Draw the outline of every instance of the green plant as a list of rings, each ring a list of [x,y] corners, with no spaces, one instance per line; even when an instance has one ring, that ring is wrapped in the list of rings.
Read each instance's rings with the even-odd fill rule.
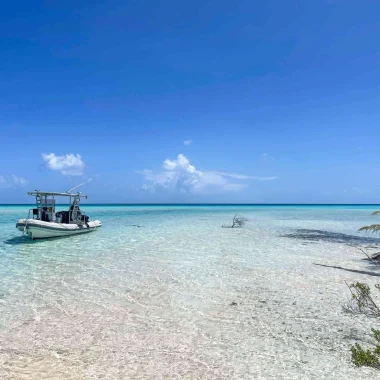
[[[359,229],[359,231],[364,231],[379,232],[380,230],[380,224],[371,224],[373,225],[365,226]],[[374,212],[373,213],[372,215],[380,215],[380,210],[378,210]]]
[[[380,309],[372,298],[370,287],[366,284],[358,282],[349,286],[352,295],[351,304],[348,308],[352,311],[357,310],[358,312],[377,317],[380,317]],[[359,367],[364,366],[380,369],[380,330],[372,329],[372,332],[376,343],[374,348],[365,350],[361,345],[357,343],[351,347],[351,357],[353,364]],[[380,292],[380,285],[375,286]]]
[[[373,368],[380,369],[380,330],[371,329],[373,333],[375,339],[377,343],[373,350],[366,350],[361,347],[358,343],[351,347],[352,361],[355,365],[359,367],[364,366],[372,367]]]
[[[380,309],[375,302],[372,297],[370,287],[366,284],[358,282],[353,284],[349,285],[349,287],[352,297],[350,304],[347,305],[346,308],[351,311],[357,311],[357,312],[372,316],[380,317]],[[380,289],[380,285],[374,285],[379,291]]]

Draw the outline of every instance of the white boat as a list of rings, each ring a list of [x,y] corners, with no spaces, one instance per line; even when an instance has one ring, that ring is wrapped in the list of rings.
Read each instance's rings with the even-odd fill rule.
[[[28,192],[28,195],[33,195],[36,199],[36,208],[30,209],[27,218],[19,220],[16,224],[16,228],[33,239],[37,239],[53,237],[60,237],[84,233],[91,232],[102,226],[100,220],[90,221],[88,216],[80,209],[79,204],[82,197],[87,199],[87,195],[83,195],[79,192],[75,194],[68,192],[64,193],[52,192],[42,192],[37,190],[33,192]],[[69,209],[67,210],[56,212],[55,197],[69,197]]]

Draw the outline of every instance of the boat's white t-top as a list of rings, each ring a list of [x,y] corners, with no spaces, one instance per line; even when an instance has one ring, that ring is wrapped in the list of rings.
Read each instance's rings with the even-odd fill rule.
[[[103,226],[99,220],[90,221],[88,216],[81,210],[79,205],[82,197],[87,199],[87,195],[83,195],[79,192],[75,194],[69,192],[65,193],[51,192],[42,192],[38,190],[32,192],[28,192],[28,194],[36,197],[36,208],[29,210],[28,218],[19,220],[16,227],[28,235],[33,239],[40,238],[65,236],[70,235],[93,231],[97,228]],[[69,198],[69,209],[56,212],[56,197],[64,197]]]

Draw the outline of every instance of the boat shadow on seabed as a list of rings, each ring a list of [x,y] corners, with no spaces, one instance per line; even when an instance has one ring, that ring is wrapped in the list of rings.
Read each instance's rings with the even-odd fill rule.
[[[42,243],[46,242],[46,240],[50,241],[59,240],[66,237],[66,236],[55,237],[51,237],[47,239],[30,239],[26,234],[21,236],[16,236],[3,241],[4,244],[11,245],[25,245]]]

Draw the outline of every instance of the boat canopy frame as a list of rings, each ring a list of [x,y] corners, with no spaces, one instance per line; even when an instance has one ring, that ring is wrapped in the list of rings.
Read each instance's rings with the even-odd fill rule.
[[[26,193],[29,195],[31,195],[38,196],[36,195],[45,196],[51,195],[54,196],[58,196],[75,197],[86,198],[86,200],[88,196],[86,195],[81,195],[81,193],[80,192],[73,194],[75,193],[71,193],[49,192],[43,192],[38,190],[34,190],[36,191]]]
[[[56,192],[46,192],[37,190],[26,193],[36,197],[36,204],[37,208],[33,210],[33,220],[35,215],[39,220],[43,220],[43,213],[47,210],[50,221],[56,221],[55,197],[69,197],[69,203],[70,207],[69,214],[69,221],[73,220],[74,223],[79,223],[82,221],[77,220],[77,216],[85,215],[85,213],[81,210],[79,208],[80,199],[83,198],[87,199],[89,197],[87,195],[83,195],[79,192],[75,193],[65,192],[66,193]],[[30,213],[33,209],[29,210],[28,220]]]

